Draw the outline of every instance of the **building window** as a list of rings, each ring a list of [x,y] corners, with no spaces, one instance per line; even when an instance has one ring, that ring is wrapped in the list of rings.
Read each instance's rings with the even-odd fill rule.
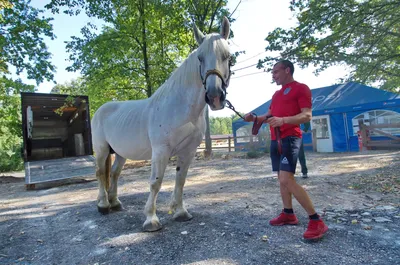
[[[357,116],[352,119],[353,133],[354,136],[357,136],[357,132],[359,131],[359,120],[363,121],[364,124],[368,126],[370,125],[383,124],[391,124],[400,123],[400,113],[388,110],[372,110],[363,113]],[[400,135],[400,128],[382,128],[378,129],[393,135]],[[370,134],[372,136],[378,136],[381,134],[371,131]]]
[[[316,118],[312,120],[312,128],[316,130],[316,138],[319,139],[329,139],[330,137],[328,123],[328,119],[326,118]]]

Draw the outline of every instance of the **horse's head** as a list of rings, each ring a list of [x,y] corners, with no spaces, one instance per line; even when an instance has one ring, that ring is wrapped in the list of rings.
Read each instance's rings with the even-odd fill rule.
[[[220,34],[209,34],[204,36],[194,24],[194,33],[196,40],[199,45],[196,54],[199,60],[200,74],[205,90],[205,100],[212,110],[219,110],[224,108],[226,97],[226,89],[229,84],[230,74],[230,54],[227,40],[230,33],[230,28],[228,19],[225,16],[222,22]]]

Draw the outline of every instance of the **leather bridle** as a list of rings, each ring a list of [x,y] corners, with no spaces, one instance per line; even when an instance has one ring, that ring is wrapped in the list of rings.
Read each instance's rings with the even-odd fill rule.
[[[223,99],[226,99],[227,92],[226,90],[229,85],[230,79],[232,73],[231,68],[230,70],[231,64],[229,60],[229,72],[228,76],[226,80],[223,78],[223,74],[217,69],[215,69],[207,70],[207,71],[204,78],[203,79],[201,68],[201,63],[199,66],[200,77],[203,85],[204,89],[207,90],[206,85],[207,78],[212,75],[216,75],[217,76],[221,79],[222,83],[223,97]],[[208,104],[208,100],[207,95],[206,93],[205,98],[205,99]]]
[[[216,75],[217,76],[221,79],[222,83],[223,97],[224,98],[228,108],[232,110],[240,117],[244,120],[244,117],[238,112],[237,112],[233,106],[226,98],[227,91],[226,90],[229,85],[230,79],[232,72],[230,69],[231,65],[230,61],[229,63],[229,74],[226,80],[224,80],[223,75],[218,69],[214,69],[208,70],[207,71],[204,78],[202,76],[201,67],[201,63],[199,66],[200,78],[201,78],[204,89],[206,90],[206,82],[208,77],[212,75]],[[259,122],[258,121],[257,116],[255,113],[251,113],[255,116],[255,119],[253,123],[252,133],[253,135],[257,135],[260,128],[265,121],[274,116],[267,116],[263,121]],[[282,145],[280,135],[280,130],[279,126],[274,128],[278,146],[278,150],[281,155],[282,153]],[[205,101],[208,102],[207,93],[205,96]]]

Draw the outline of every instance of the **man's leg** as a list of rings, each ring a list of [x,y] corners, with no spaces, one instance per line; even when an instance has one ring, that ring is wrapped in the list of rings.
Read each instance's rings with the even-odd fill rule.
[[[281,190],[282,199],[285,207],[287,206],[291,208],[292,203],[291,202],[291,193],[310,216],[316,214],[313,204],[305,190],[296,182],[294,177],[294,173],[286,171],[281,170],[279,173],[279,179]],[[287,201],[290,196],[290,205],[288,201]]]
[[[271,225],[276,226],[286,225],[289,224],[294,225],[298,223],[297,217],[294,215],[292,207],[292,194],[287,190],[285,186],[280,185],[280,191],[284,209],[280,215],[269,222]],[[274,172],[277,172],[278,180],[280,172],[279,170],[282,157],[278,150],[277,141],[271,141],[270,156],[271,156],[272,168]]]
[[[281,189],[282,199],[284,203],[288,203],[286,200],[291,193],[306,211],[309,216],[310,220],[307,230],[304,234],[304,238],[309,239],[314,239],[321,238],[328,229],[315,210],[312,202],[307,193],[295,180],[294,176],[296,168],[297,160],[301,143],[301,138],[293,137],[282,139],[282,156],[279,173],[279,180]]]
[[[301,170],[303,175],[303,177],[307,177],[308,170],[306,165],[306,161],[304,149],[303,139],[301,139],[301,144],[300,146],[298,158],[301,166]]]

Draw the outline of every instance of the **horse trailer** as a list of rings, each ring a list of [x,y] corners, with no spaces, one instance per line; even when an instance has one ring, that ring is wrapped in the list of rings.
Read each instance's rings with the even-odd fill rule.
[[[86,96],[73,96],[57,94],[34,93],[22,92],[21,97],[22,114],[23,148],[22,153],[24,161],[25,171],[25,182],[27,189],[34,188],[36,183],[39,183],[95,174],[95,161],[93,155],[90,120],[89,103],[89,98]]]

